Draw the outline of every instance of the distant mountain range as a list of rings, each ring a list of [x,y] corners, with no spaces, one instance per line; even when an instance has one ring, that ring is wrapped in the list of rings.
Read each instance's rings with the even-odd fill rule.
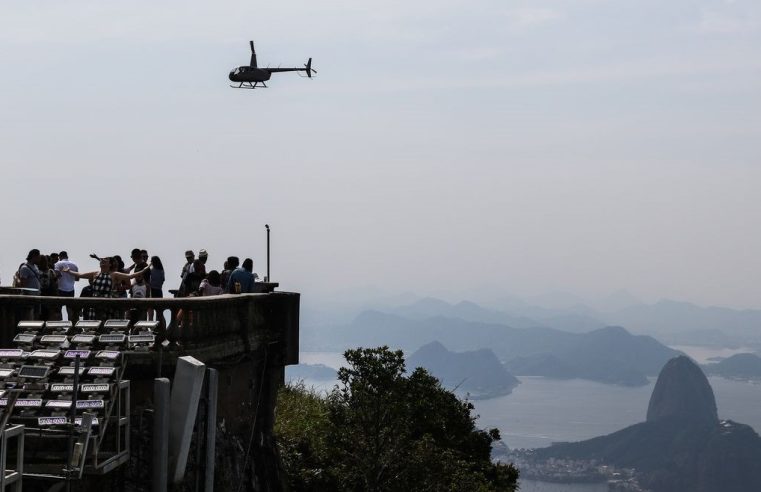
[[[635,303],[636,299],[624,292],[618,292],[604,302],[607,310],[601,311],[579,303],[571,304],[572,298],[564,305],[558,298],[553,301],[539,298],[555,307],[544,307],[506,300],[504,310],[489,309],[467,301],[454,304],[431,298],[425,298],[389,311],[407,317],[425,317],[440,316],[461,318],[470,321],[480,321],[504,324],[517,328],[535,327],[540,326],[581,333],[612,325],[624,327],[632,333],[648,334],[668,343],[675,344],[717,345],[721,346],[738,345],[761,346],[761,310],[738,310],[720,307],[702,307],[686,302],[663,300],[653,304]]]
[[[553,328],[573,332],[586,332],[604,327],[605,323],[593,317],[591,309],[580,307],[560,310],[513,303],[511,311],[489,309],[469,301],[462,301],[453,305],[435,298],[423,298],[413,303],[382,311],[412,319],[422,319],[436,317],[458,318],[464,320],[507,325],[516,328],[533,328],[538,327]]]
[[[513,388],[520,384],[519,380],[509,373],[490,349],[484,349],[462,352],[454,352],[450,351],[440,343],[436,341],[423,346],[407,358],[407,370],[411,371],[418,367],[424,368],[441,381],[442,385],[449,390],[455,390],[460,393],[468,393],[471,399],[485,399],[510,394]]]
[[[720,307],[702,307],[684,302],[664,300],[653,304],[643,304],[631,306],[606,315],[606,319],[626,327],[635,332],[653,334],[671,343],[679,344],[732,345],[750,345],[757,346],[761,344],[761,310],[738,310]]]
[[[453,304],[434,298],[423,298],[393,306],[393,298],[385,298],[382,309],[363,310],[353,319],[336,323],[314,323],[313,312],[302,331],[302,349],[337,351],[352,347],[386,345],[403,348],[408,354],[435,340],[456,351],[470,351],[489,347],[512,373],[518,375],[537,375],[558,378],[581,378],[608,383],[631,385],[647,384],[647,376],[655,375],[665,361],[678,354],[646,334],[668,343],[690,345],[747,346],[754,350],[761,350],[761,310],[736,310],[725,308],[706,308],[683,302],[663,301],[653,304],[630,304],[638,301],[625,291],[611,296],[602,303],[607,311],[598,311],[582,304],[572,296],[556,295],[537,300],[553,307],[543,307],[512,299],[504,299],[505,310],[487,308],[466,300]],[[414,296],[407,294],[396,298],[401,302]],[[608,324],[626,327],[613,329]],[[729,374],[728,370],[715,374]]]
[[[648,384],[647,375],[655,375],[667,360],[680,353],[663,345],[651,337],[642,335],[634,336],[621,327],[608,327],[585,334],[576,335],[576,340],[570,346],[533,355],[516,357],[507,361],[505,366],[513,373],[519,375],[534,375],[562,379],[579,378],[619,385],[636,386]]]
[[[452,304],[436,298],[417,298],[412,293],[393,298],[387,297],[377,303],[363,303],[365,307],[354,311],[355,315],[368,311],[376,311],[416,320],[440,317],[461,319],[467,321],[504,325],[516,328],[552,328],[566,332],[583,333],[613,325],[625,327],[629,332],[650,335],[670,345],[748,346],[761,351],[761,310],[741,310],[718,307],[701,307],[690,303],[666,300],[651,304],[644,303],[624,290],[609,296],[592,307],[585,305],[581,299],[559,293],[534,298],[527,302],[514,298],[505,298],[493,303],[491,309],[466,300]],[[325,324],[326,313],[319,314],[305,309],[304,319],[306,327],[345,324],[352,318],[346,316],[350,309],[344,306],[341,316],[333,315],[335,322]]]
[[[331,341],[336,344],[331,347],[321,346],[320,350],[342,350],[347,347],[389,345],[402,348],[408,353],[435,340],[455,351],[470,351],[489,347],[511,372],[517,375],[536,375],[567,379],[582,378],[607,383],[630,385],[647,385],[647,376],[656,374],[665,361],[679,353],[646,336],[633,336],[621,327],[607,327],[587,333],[572,333],[546,327],[516,328],[502,324],[470,321],[442,316],[414,319],[376,311],[365,311],[347,325],[321,330],[318,338],[324,342]]]
[[[534,451],[537,460],[564,459],[594,461],[622,468],[635,468],[640,484],[655,492],[744,492],[761,490],[761,439],[751,427],[730,421],[719,421],[713,392],[705,376],[698,366],[687,357],[682,356],[671,360],[665,365],[658,378],[649,404],[646,422],[634,425],[612,434],[576,443],[558,444]]]

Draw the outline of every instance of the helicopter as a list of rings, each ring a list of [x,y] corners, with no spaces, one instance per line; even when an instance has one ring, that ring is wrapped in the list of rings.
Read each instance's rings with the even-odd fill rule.
[[[266,88],[267,86],[265,82],[269,80],[272,73],[285,72],[305,72],[307,78],[312,78],[312,74],[318,72],[311,67],[312,59],[310,57],[303,68],[299,67],[278,68],[261,68],[257,66],[257,58],[254,46],[254,42],[250,40],[251,54],[250,66],[240,66],[230,71],[229,76],[230,81],[240,83],[237,85],[230,85],[231,88],[253,89],[260,86]]]

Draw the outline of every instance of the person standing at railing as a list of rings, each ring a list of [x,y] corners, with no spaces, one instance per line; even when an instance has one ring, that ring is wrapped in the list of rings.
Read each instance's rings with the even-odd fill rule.
[[[41,254],[38,267],[40,272],[40,294],[43,296],[53,296],[57,295],[58,285],[56,272],[51,266],[47,256]],[[42,320],[49,321],[59,320],[62,318],[60,308],[56,309],[52,309],[44,304],[41,309]]]
[[[63,297],[75,297],[75,289],[74,282],[77,281],[68,271],[78,272],[78,267],[75,262],[69,260],[67,251],[61,251],[59,254],[59,261],[55,263],[54,270],[59,274],[58,285],[58,296]],[[66,268],[67,272],[63,272],[64,268]]]
[[[78,280],[67,271],[70,270],[78,273],[78,266],[73,261],[69,260],[68,253],[62,250],[59,254],[59,261],[54,264],[54,269],[59,276],[58,281],[58,297],[75,297],[75,289],[74,282]],[[73,310],[67,305],[65,305],[68,319],[72,321],[73,315]],[[66,268],[67,272],[62,271]]]
[[[195,259],[195,253],[191,250],[187,250],[185,253],[186,263],[183,267],[181,273],[181,283],[177,292],[177,297],[184,297],[188,295],[185,291],[185,280],[187,276],[189,270],[193,263]]]
[[[208,296],[219,295],[223,294],[223,289],[221,285],[220,275],[217,270],[212,270],[205,279],[202,280],[200,285],[199,290],[201,296]]]
[[[48,257],[44,255],[41,255],[38,265],[40,286],[40,294],[44,296],[55,296],[57,293],[57,277],[56,273],[50,265]]]
[[[204,262],[200,258],[193,261],[192,269],[186,275],[184,282],[184,291],[187,297],[188,296],[198,295],[198,290],[199,290],[201,281],[206,277],[206,271]]]
[[[146,250],[142,250],[138,248],[136,248],[131,251],[131,257],[133,264],[125,270],[125,273],[128,273],[134,270],[134,271],[145,270],[149,266],[148,259],[148,254]],[[144,273],[144,277],[146,281],[146,284],[150,284],[150,280],[151,270],[149,269]]]
[[[86,273],[80,273],[65,269],[62,271],[71,273],[77,279],[85,278],[92,281],[92,297],[101,298],[105,298],[112,297],[112,293],[116,284],[128,282],[132,279],[143,275],[144,269],[130,274],[123,273],[112,267],[112,258],[100,258],[100,270]],[[104,313],[107,314],[107,311],[90,308],[85,319],[98,319],[102,317]]]
[[[22,263],[14,276],[14,287],[27,288],[40,290],[41,286],[40,279],[40,272],[38,268],[38,264],[40,260],[40,251],[37,249],[32,249],[27,256],[25,263]]]
[[[165,274],[163,264],[158,256],[152,256],[150,263],[150,271],[151,273],[148,282],[150,286],[150,297],[155,298],[163,298],[163,285],[165,281]]]
[[[143,275],[135,279],[130,289],[130,297],[134,299],[145,299],[150,297],[150,287],[146,282]],[[133,308],[129,310],[129,319],[134,322],[136,321],[148,319],[147,316],[148,312],[147,309],[141,308]]]
[[[150,263],[150,271],[151,273],[148,281],[150,288],[150,298],[163,298],[163,285],[165,281],[165,274],[163,264],[158,256],[152,256]],[[154,310],[150,309],[148,312],[149,319],[155,319]]]
[[[118,298],[127,298],[131,283],[128,279],[118,278],[120,279],[114,279],[111,292],[111,297]],[[130,272],[126,269],[123,261],[119,255],[116,255],[110,258],[110,271],[123,274],[129,274]]]
[[[253,262],[251,258],[246,258],[241,267],[236,268],[230,275],[227,288],[229,293],[239,294],[246,293],[250,293],[254,292],[254,285],[255,281],[258,276],[253,271]]]
[[[204,270],[204,276],[206,271],[205,267],[208,259],[208,254],[205,249],[201,249],[199,252],[198,258],[190,263],[187,267],[186,273],[191,274],[196,272],[197,266],[200,262]]]
[[[224,268],[220,275],[220,282],[225,294],[226,293],[230,293],[229,287],[229,280],[232,273],[239,265],[239,258],[235,256],[230,256],[224,263]]]

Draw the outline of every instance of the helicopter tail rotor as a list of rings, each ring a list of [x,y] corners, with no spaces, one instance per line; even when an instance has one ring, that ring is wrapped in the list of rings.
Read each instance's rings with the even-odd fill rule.
[[[309,58],[307,63],[303,66],[306,68],[300,69],[294,69],[298,71],[302,71],[306,73],[306,77],[311,78],[312,78],[313,74],[317,74],[317,70],[313,68],[312,67],[312,58]],[[304,75],[299,74],[299,76],[304,77]]]

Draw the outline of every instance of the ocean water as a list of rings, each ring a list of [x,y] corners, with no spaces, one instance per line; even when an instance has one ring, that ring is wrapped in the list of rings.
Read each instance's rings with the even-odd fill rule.
[[[539,377],[520,377],[521,384],[509,395],[487,400],[474,401],[475,410],[479,417],[478,422],[483,427],[500,429],[502,440],[511,448],[527,448],[546,447],[557,441],[576,441],[610,433],[627,426],[644,420],[652,385],[636,388],[630,388],[608,385],[582,380],[556,380]]]
[[[645,420],[647,408],[654,383],[652,379],[647,386],[632,388],[609,385],[583,380],[555,380],[538,377],[520,377],[521,384],[509,395],[488,400],[473,401],[481,426],[499,428],[504,442],[511,448],[526,448],[545,447],[557,441],[577,441],[611,433],[625,427]],[[728,380],[712,376],[709,380],[715,394],[720,418],[733,420],[750,425],[757,431],[761,431],[761,385]]]
[[[519,377],[521,384],[509,395],[491,399],[474,401],[479,427],[499,429],[503,440],[509,448],[528,448],[545,447],[559,441],[577,441],[604,435],[645,420],[649,400],[655,381],[654,377],[647,386],[633,388],[602,384],[584,380],[556,380],[539,377]],[[730,419],[752,426],[757,432],[761,432],[761,385],[712,377],[709,381],[715,393],[720,419]],[[594,492],[608,490],[604,484],[558,484],[522,480],[521,492]],[[301,362],[314,364],[321,363],[337,369],[344,362],[340,353],[301,353]],[[336,381],[304,381],[308,385],[323,390],[331,389]]]
[[[519,480],[520,492],[608,492],[608,487],[606,483],[582,484],[566,484],[543,482],[531,480]]]
[[[743,353],[755,353],[754,349],[748,347],[730,348],[705,347],[701,346],[680,345],[673,345],[669,347],[683,352],[700,364],[705,364],[715,362],[713,358],[727,358],[733,355]]]

